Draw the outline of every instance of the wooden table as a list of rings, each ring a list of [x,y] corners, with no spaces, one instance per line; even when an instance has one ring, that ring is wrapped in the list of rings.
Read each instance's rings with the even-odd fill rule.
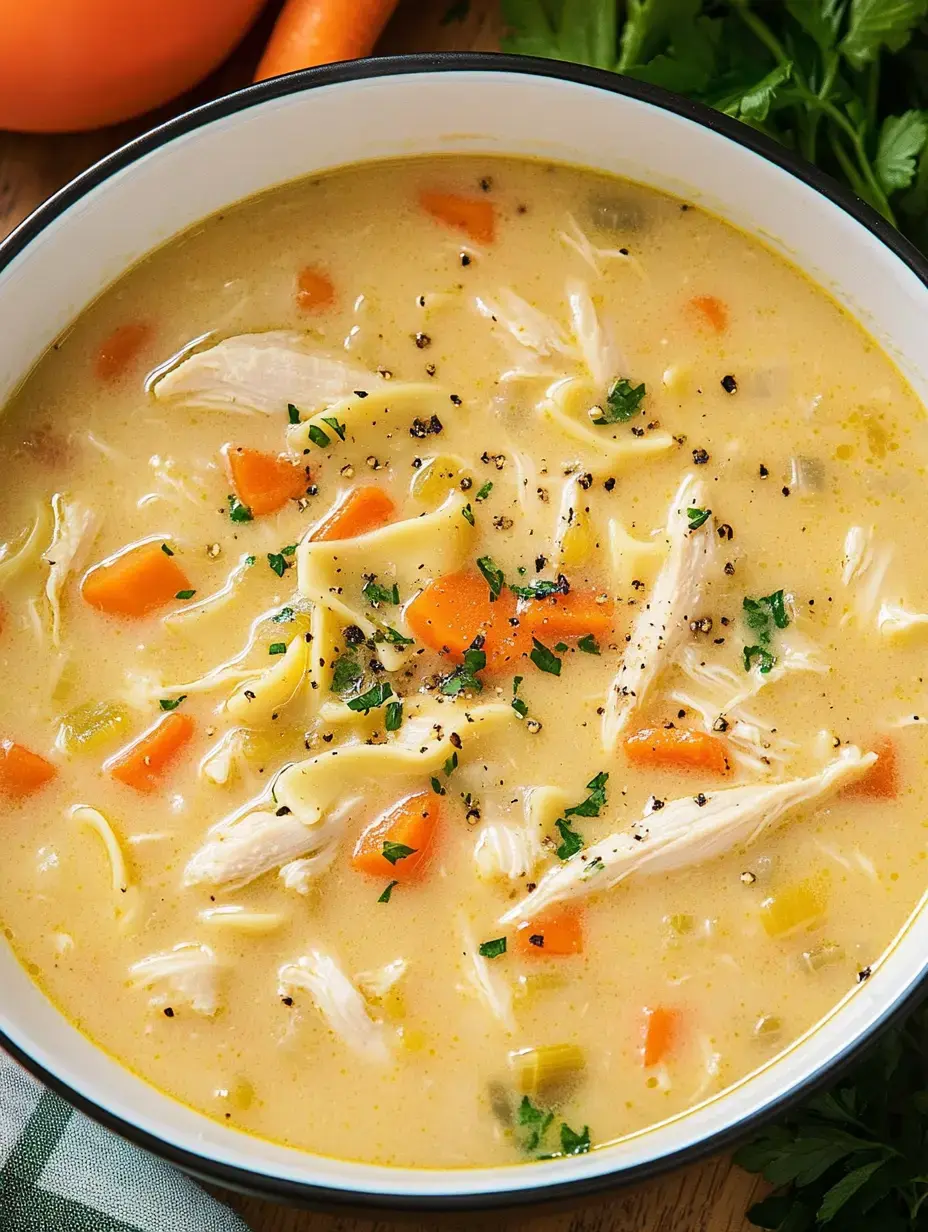
[[[259,1200],[217,1191],[218,1195],[235,1207],[255,1232],[427,1232],[442,1228],[486,1229],[497,1232],[748,1232],[742,1213],[759,1194],[758,1183],[722,1158],[683,1170],[664,1179],[621,1192],[608,1201],[557,1214],[534,1216],[479,1216],[402,1223],[297,1212]],[[0,133],[0,237],[8,232],[45,198],[85,167],[132,136],[183,109],[247,83],[274,14],[270,11],[227,63],[186,98],[140,120],[93,133],[57,136],[35,136]],[[471,0],[470,5],[451,5],[451,0],[403,0],[378,49],[385,53],[431,50],[497,50],[501,25],[497,0]]]

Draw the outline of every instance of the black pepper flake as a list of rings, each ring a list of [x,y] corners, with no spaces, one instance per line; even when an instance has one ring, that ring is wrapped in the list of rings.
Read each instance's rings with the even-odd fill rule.
[[[443,430],[443,426],[437,415],[432,415],[429,421],[427,422],[420,418],[415,418],[409,430],[411,436],[417,439],[424,439],[431,434],[440,434]]]
[[[362,629],[355,625],[350,625],[344,631],[344,637],[347,644],[353,646],[358,646],[364,643],[365,639],[365,635]]]
[[[245,698],[250,701],[254,700],[256,695],[253,691],[249,690],[245,690],[244,693]]]
[[[603,486],[606,491],[609,492],[613,491],[616,485],[616,479],[613,477],[609,477],[604,481]]]
[[[652,796],[650,803],[650,808],[652,812],[661,810],[665,805],[665,801]]]
[[[290,1007],[293,1005],[293,998],[290,996],[284,996],[280,998],[282,1002],[285,1006]]]
[[[733,562],[730,561],[725,563],[724,568],[724,573],[728,576],[733,576],[735,572],[735,568]]]
[[[698,807],[703,807],[707,804],[708,800],[704,793],[700,792],[693,798]]]
[[[468,253],[462,252],[460,255],[460,262],[461,266],[465,267],[470,266],[472,259]]]
[[[790,489],[788,486],[784,485],[781,490],[783,497],[790,497]]]
[[[717,527],[717,532],[720,538],[729,541],[733,540],[733,529],[729,524],[725,523]]]
[[[368,397],[368,392],[363,390],[353,390],[354,395],[363,400]]]
[[[425,368],[426,374],[430,377],[434,377],[436,373],[436,365],[433,363],[428,363]]]
[[[709,462],[709,453],[703,448],[697,448],[692,451],[693,462],[697,465],[703,465]]]
[[[547,558],[543,555],[538,555],[535,559],[535,566],[536,572],[541,572],[545,567],[547,563]]]
[[[539,948],[544,948],[544,935],[535,933],[537,934],[531,934],[528,939],[530,944]]]
[[[735,377],[730,374],[726,374],[721,380],[720,384],[725,391],[729,394],[734,394],[737,390],[737,382]]]
[[[769,475],[769,470],[764,464],[760,464],[759,469],[759,477],[762,479],[766,479]]]
[[[689,627],[691,631],[698,634],[700,633],[707,634],[711,632],[713,627],[713,621],[711,617],[706,617],[692,620]]]
[[[864,982],[869,979],[872,973],[872,969],[869,965],[857,972],[857,981],[859,984]]]
[[[719,733],[723,733],[729,730],[730,725],[728,721],[724,716],[720,715],[713,723],[713,731]]]
[[[593,481],[593,477],[591,473],[586,473],[578,477],[579,486],[584,490],[588,490],[592,487]]]
[[[453,405],[458,406],[462,405],[462,400],[459,395],[454,394],[450,394],[450,400]]]
[[[462,748],[462,742],[460,736],[455,731],[449,734],[449,741],[453,747],[459,750]]]
[[[171,1018],[175,1017],[173,1008],[169,1006],[164,1008],[163,1012],[166,1017]]]
[[[424,349],[430,346],[432,341],[430,336],[423,332],[417,332],[415,335],[415,345],[420,349]]]
[[[487,192],[491,191],[492,185],[492,181],[490,177],[484,177],[479,180],[479,185],[482,191]]]
[[[289,806],[281,806],[276,810],[275,815],[279,817],[285,816],[289,815],[292,811]]]
[[[631,430],[633,435],[640,438],[644,436],[645,432],[643,428],[633,426]],[[706,460],[708,460],[708,455],[706,455]]]
[[[463,491],[469,491],[473,486],[473,478],[466,476],[460,480],[459,488]]]

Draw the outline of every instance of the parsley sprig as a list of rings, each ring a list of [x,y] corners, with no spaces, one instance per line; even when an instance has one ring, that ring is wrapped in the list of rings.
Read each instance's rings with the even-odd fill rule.
[[[780,589],[772,594],[755,599],[745,596],[742,606],[744,618],[749,629],[756,637],[756,643],[743,647],[743,663],[745,671],[750,671],[754,661],[757,660],[761,674],[769,674],[776,662],[776,657],[769,649],[773,636],[774,628],[783,630],[791,623],[786,606],[784,590]]]

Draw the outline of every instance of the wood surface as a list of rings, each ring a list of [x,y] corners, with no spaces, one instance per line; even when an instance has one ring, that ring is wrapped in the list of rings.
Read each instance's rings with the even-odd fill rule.
[[[610,1199],[547,1214],[494,1214],[398,1221],[301,1212],[217,1189],[216,1194],[238,1210],[254,1232],[438,1232],[442,1229],[481,1229],[485,1232],[748,1232],[743,1213],[763,1188],[754,1178],[733,1167],[726,1158],[719,1158],[675,1173],[648,1184],[616,1192]],[[149,116],[98,132],[55,136],[35,136],[0,132],[0,238],[13,228],[41,202],[87,166],[128,139],[188,107],[243,85],[249,80],[273,19],[273,5],[231,59],[191,94]],[[377,50],[385,54],[432,50],[497,50],[501,25],[497,0],[470,0],[470,4],[452,4],[452,0],[403,0]]]

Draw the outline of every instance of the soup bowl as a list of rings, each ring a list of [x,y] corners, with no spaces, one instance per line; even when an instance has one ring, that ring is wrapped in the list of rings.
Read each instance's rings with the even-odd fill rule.
[[[366,61],[314,70],[261,84],[193,111],[145,135],[96,165],[41,207],[0,248],[0,405],[77,313],[141,256],[210,214],[280,183],[341,166],[388,158],[455,153],[520,156],[596,169],[682,196],[761,240],[799,267],[851,312],[895,361],[922,399],[928,398],[928,263],[882,219],[823,175],[742,124],[694,103],[608,73],[544,61],[484,55],[443,55]],[[54,1008],[5,946],[0,951],[0,1043],[43,1081],[100,1122],[201,1177],[278,1199],[325,1205],[430,1210],[511,1205],[583,1195],[682,1164],[728,1146],[836,1074],[892,1019],[910,1009],[928,981],[928,911],[923,903],[859,986],[782,1054],[687,1112],[585,1155],[524,1166],[449,1170],[391,1168],[312,1155],[250,1136],[215,1122],[157,1091],[85,1038]]]

